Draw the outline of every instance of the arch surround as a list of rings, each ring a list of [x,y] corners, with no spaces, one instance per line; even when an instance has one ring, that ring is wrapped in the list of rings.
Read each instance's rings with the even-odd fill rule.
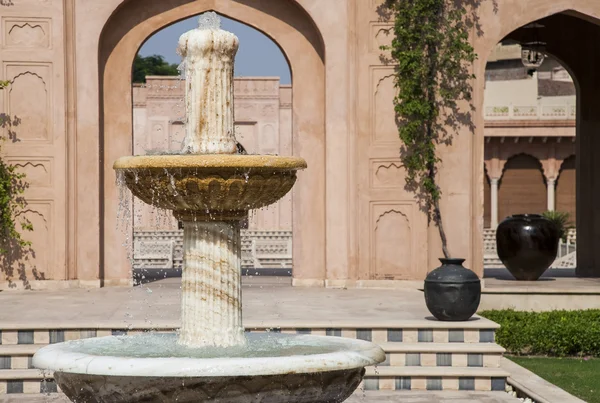
[[[487,59],[496,44],[519,28],[531,22],[543,19],[552,22],[552,16],[560,15],[572,18],[553,31],[548,50],[569,70],[576,83],[578,94],[577,117],[577,183],[578,238],[577,276],[600,277],[600,252],[594,250],[593,241],[600,236],[600,227],[593,224],[600,215],[600,192],[592,190],[600,185],[600,162],[593,162],[594,149],[600,153],[600,142],[592,134],[600,132],[600,101],[595,95],[600,89],[600,74],[592,70],[600,64],[600,50],[596,47],[600,36],[600,2],[593,0],[558,0],[551,2],[543,0],[499,0],[496,8],[492,1],[483,2],[479,10],[483,31],[482,35],[474,35],[473,44],[480,57],[475,64],[474,102],[477,110],[483,110],[483,100]],[[472,208],[471,225],[474,249],[473,257],[475,265],[483,260],[482,218],[483,214],[483,175],[484,125],[482,113],[477,113],[474,120],[476,130],[472,146]]]
[[[129,0],[116,9],[103,28],[99,46],[100,108],[100,129],[103,151],[101,169],[103,176],[101,194],[103,202],[102,227],[101,277],[107,281],[124,277],[129,268],[126,251],[122,246],[125,239],[109,229],[117,227],[118,194],[112,164],[119,157],[132,154],[132,118],[131,67],[138,49],[147,38],[158,30],[182,19],[207,11],[214,11],[260,30],[280,46],[290,65],[293,81],[293,154],[305,158],[309,168],[298,176],[298,181],[293,191],[293,250],[294,276],[298,278],[325,279],[325,68],[323,43],[319,32],[309,15],[293,1],[216,0],[175,0],[167,2],[160,0],[137,1]]]

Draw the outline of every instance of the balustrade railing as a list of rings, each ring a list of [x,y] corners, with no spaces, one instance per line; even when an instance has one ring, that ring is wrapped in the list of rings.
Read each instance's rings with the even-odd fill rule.
[[[270,231],[242,230],[242,269],[292,269],[292,231]],[[183,231],[178,230],[174,231],[135,231],[134,236],[133,269],[181,269],[183,262]],[[489,268],[503,267],[497,255],[495,229],[484,229],[484,267]],[[566,241],[560,241],[556,264],[575,264],[574,257],[576,250],[576,229],[571,229],[568,234]],[[564,261],[568,263],[560,263]]]
[[[242,230],[242,269],[292,269],[292,231],[270,231]],[[133,269],[181,269],[183,264],[183,230],[173,231],[134,231]]]
[[[539,103],[535,105],[492,105],[484,107],[484,116],[485,120],[574,120],[576,117],[576,107],[574,104],[548,105]]]
[[[568,232],[567,237],[565,241],[561,240],[559,242],[559,246],[556,260],[552,267],[559,268],[574,268],[576,264],[576,229],[570,229]],[[495,229],[488,229],[484,229],[484,267],[489,268],[499,268],[504,267],[497,254]]]

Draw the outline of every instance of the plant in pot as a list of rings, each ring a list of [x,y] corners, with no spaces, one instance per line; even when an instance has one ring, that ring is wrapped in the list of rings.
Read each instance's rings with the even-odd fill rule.
[[[391,46],[383,46],[381,50],[389,50],[391,56],[382,56],[383,60],[395,64],[395,85],[397,92],[394,102],[400,138],[403,144],[400,154],[401,161],[406,173],[406,187],[417,194],[420,205],[439,231],[444,256],[441,260],[443,265],[429,273],[425,281],[424,291],[427,307],[437,319],[447,321],[461,321],[469,319],[476,311],[479,305],[481,292],[480,280],[476,274],[462,266],[464,259],[452,258],[448,250],[447,240],[443,225],[440,205],[441,191],[437,181],[437,167],[440,160],[435,150],[438,144],[451,145],[452,134],[465,124],[472,129],[471,81],[473,77],[469,69],[476,56],[469,42],[469,31],[477,17],[474,10],[469,15],[459,2],[446,0],[387,0],[378,11],[385,18],[393,18],[393,38]],[[459,107],[459,102],[463,105],[468,104],[470,108]]]
[[[553,211],[542,212],[542,216],[553,222],[557,227],[559,231],[559,237],[563,242],[567,242],[568,233],[570,229],[574,228],[570,219],[570,213],[566,212]]]
[[[504,265],[517,281],[537,281],[556,259],[560,239],[567,236],[568,213],[547,212],[542,215],[538,214],[519,214],[508,217],[499,224],[496,231],[496,242],[498,256]]]

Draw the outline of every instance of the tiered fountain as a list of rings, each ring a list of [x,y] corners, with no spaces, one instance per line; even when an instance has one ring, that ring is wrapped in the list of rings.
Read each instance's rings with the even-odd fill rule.
[[[182,277],[182,323],[178,334],[147,333],[134,336],[114,336],[86,339],[50,345],[39,350],[32,359],[35,367],[53,372],[60,389],[73,401],[81,403],[160,402],[342,402],[357,388],[364,374],[364,367],[382,362],[386,356],[378,346],[365,341],[334,337],[269,333],[246,333],[242,324],[240,262],[241,255],[240,222],[250,210],[272,204],[289,192],[296,180],[296,170],[307,168],[304,159],[295,157],[239,155],[234,134],[233,101],[233,67],[239,41],[234,34],[221,30],[218,16],[213,13],[202,14],[199,28],[181,35],[178,50],[185,62],[187,126],[182,155],[163,155],[122,157],[113,166],[135,196],[156,207],[172,210],[176,218],[184,223],[184,267]]]

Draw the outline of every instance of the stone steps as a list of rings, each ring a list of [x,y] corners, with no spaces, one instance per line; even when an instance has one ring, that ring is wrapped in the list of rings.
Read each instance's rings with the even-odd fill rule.
[[[35,394],[33,393],[29,394],[11,394],[3,395],[1,402],[6,403],[67,403],[71,403],[64,394],[60,393],[39,393]]]
[[[362,384],[363,390],[467,390],[490,391],[504,391],[506,379],[509,375],[506,371],[498,368],[446,367],[385,367],[380,365],[376,367],[368,367]]]
[[[4,369],[0,371],[0,396],[8,394],[33,394],[56,393],[59,391],[56,385],[50,376],[37,369]]]
[[[408,367],[475,367],[498,368],[505,349],[493,343],[394,343],[387,342],[379,344],[386,353],[387,361],[379,366]]]
[[[386,353],[386,361],[376,367],[368,367],[363,384],[364,390],[479,390],[483,391],[503,390],[508,374],[498,368],[504,349],[495,343],[495,330],[498,325],[485,319],[476,319],[465,322],[442,322],[423,319],[397,321],[393,326],[381,327],[377,326],[360,327],[353,323],[325,324],[281,322],[279,326],[247,326],[250,332],[271,332],[338,336],[371,341],[381,346]],[[36,351],[47,344],[84,338],[126,334],[132,335],[147,331],[149,327],[141,324],[129,330],[116,327],[93,328],[87,326],[75,327],[72,323],[64,328],[56,328],[20,329],[15,326],[1,330],[0,359],[0,401],[4,401],[2,395],[51,393],[59,391],[54,381],[45,382],[41,371],[31,368],[31,358]],[[173,326],[163,326],[154,331],[163,332],[173,332]]]

